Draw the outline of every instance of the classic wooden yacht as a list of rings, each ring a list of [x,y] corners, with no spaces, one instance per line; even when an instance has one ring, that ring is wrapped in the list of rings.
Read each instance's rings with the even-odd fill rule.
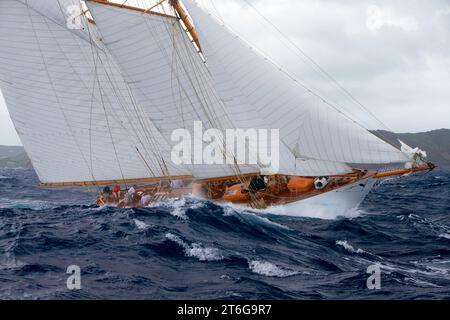
[[[380,179],[435,169],[434,165],[426,161],[426,152],[403,145],[398,149],[375,135],[255,50],[235,34],[215,15],[207,12],[192,0],[139,1],[140,6],[105,0],[1,0],[0,5],[0,86],[16,129],[38,175],[43,187],[86,186],[122,186],[118,192],[106,187],[97,198],[98,205],[137,206],[191,194],[220,203],[228,202],[270,212],[291,215],[300,215],[303,210],[323,210],[340,208],[343,212],[356,208]],[[279,129],[279,165],[276,169],[258,164],[241,164],[236,161],[230,164],[175,163],[171,161],[173,131],[189,127],[196,121],[200,121],[206,129],[240,128],[244,130]],[[388,166],[398,166],[395,170],[372,170],[374,166]]]

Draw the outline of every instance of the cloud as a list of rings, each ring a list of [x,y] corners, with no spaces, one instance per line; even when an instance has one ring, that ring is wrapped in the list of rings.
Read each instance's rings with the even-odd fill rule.
[[[370,5],[367,9],[367,17],[366,24],[368,28],[371,32],[376,34],[383,26],[392,26],[397,27],[405,31],[409,32],[418,31],[419,28],[417,20],[412,16],[402,16],[397,14],[392,8],[388,7],[383,8],[376,5]]]

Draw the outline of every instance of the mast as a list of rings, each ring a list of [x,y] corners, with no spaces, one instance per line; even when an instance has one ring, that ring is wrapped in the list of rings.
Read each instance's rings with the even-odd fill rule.
[[[179,0],[169,0],[170,5],[173,7],[178,14],[185,25],[187,29],[187,31],[190,35],[192,37],[193,41],[197,46],[200,52],[202,52],[202,50],[198,36],[198,35],[195,28],[193,24],[189,18],[185,10],[181,5]]]

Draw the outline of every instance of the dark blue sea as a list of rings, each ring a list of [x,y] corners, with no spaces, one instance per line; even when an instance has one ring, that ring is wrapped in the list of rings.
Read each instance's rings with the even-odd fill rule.
[[[143,209],[127,209],[99,208],[92,204],[97,189],[45,189],[36,186],[38,182],[33,170],[3,169],[0,173],[0,299],[450,299],[450,172],[441,170],[387,181],[372,192],[357,212],[349,214],[350,218],[336,216],[328,220],[311,217],[294,218],[269,215],[262,216],[189,198],[162,203]],[[75,264],[81,268],[81,290],[67,289],[67,267]],[[367,286],[367,268],[373,264],[380,267],[380,289],[369,290]]]

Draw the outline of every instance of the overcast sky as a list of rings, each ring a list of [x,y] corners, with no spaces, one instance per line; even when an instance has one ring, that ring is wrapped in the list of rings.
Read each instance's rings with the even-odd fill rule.
[[[266,18],[272,22],[293,42],[332,76],[360,102],[389,128],[398,132],[415,132],[450,127],[450,0],[444,0],[276,0],[246,0]],[[321,93],[345,112],[369,128],[381,127],[378,123],[345,95],[334,87],[329,79],[315,70],[307,59],[303,56],[243,0],[198,0],[209,10],[224,21],[228,26],[285,69],[289,71],[301,81]],[[0,97],[0,144],[19,144],[4,103]]]

